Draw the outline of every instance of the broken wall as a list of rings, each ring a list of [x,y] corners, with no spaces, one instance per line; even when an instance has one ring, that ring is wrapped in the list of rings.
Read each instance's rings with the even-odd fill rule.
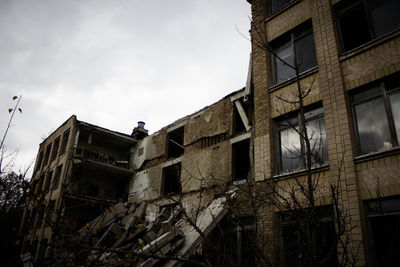
[[[132,159],[132,164],[133,168],[136,172],[130,183],[129,201],[145,200],[149,201],[158,199],[163,197],[164,182],[167,167],[180,163],[180,175],[179,179],[180,185],[179,191],[184,194],[204,188],[208,188],[223,183],[229,182],[231,178],[231,146],[229,139],[232,133],[232,117],[234,105],[228,96],[223,99],[193,114],[180,119],[138,142],[135,148]],[[183,143],[184,149],[184,153],[176,157],[168,158],[167,151],[168,133],[176,130],[183,127],[184,133]]]

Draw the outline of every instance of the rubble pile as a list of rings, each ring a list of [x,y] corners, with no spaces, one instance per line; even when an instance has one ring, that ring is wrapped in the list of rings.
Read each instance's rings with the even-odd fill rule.
[[[112,266],[124,265],[131,263],[135,265],[145,267],[156,266],[176,266],[180,263],[176,258],[188,258],[199,248],[203,236],[209,233],[228,211],[225,197],[221,197],[214,200],[200,212],[196,218],[189,218],[187,213],[183,212],[179,206],[172,209],[163,208],[159,215],[155,220],[150,222],[145,220],[146,206],[146,202],[138,203],[119,203],[111,207],[103,214],[90,222],[80,230],[81,240],[90,240],[94,245],[87,260],[89,262],[99,262],[105,265]]]

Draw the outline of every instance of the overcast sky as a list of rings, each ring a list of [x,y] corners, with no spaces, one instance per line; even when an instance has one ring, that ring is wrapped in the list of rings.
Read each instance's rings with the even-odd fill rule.
[[[35,158],[40,142],[74,113],[78,119],[129,135],[139,120],[145,121],[147,129],[152,133],[180,118],[215,102],[231,92],[245,86],[250,50],[250,42],[240,35],[237,30],[248,37],[250,6],[246,0],[32,0],[0,0],[0,134],[4,133],[9,116],[7,109],[13,105],[12,96],[23,95],[21,102],[22,114],[16,114],[6,142],[8,151],[12,151],[19,147],[18,167],[24,167]]]

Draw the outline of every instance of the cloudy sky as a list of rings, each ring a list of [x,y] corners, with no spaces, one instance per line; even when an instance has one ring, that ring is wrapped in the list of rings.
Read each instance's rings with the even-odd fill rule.
[[[251,43],[238,33],[248,36],[250,7],[246,0],[50,0],[0,0],[0,134],[4,133],[9,116],[7,109],[13,105],[12,96],[22,95],[21,106],[23,113],[16,116],[6,142],[8,151],[19,150],[17,167],[24,167],[34,159],[40,142],[74,113],[81,120],[114,130],[130,134],[139,120],[145,121],[147,129],[152,133],[178,119],[218,100],[233,91],[245,86]]]

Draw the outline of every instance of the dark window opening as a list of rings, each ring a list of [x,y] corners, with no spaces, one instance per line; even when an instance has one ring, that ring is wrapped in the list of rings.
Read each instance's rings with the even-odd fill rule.
[[[167,157],[170,158],[174,157],[178,157],[184,153],[184,149],[183,145],[184,141],[184,127],[181,127],[177,129],[168,133],[167,136]]]
[[[58,150],[60,142],[60,137],[57,137],[55,140],[53,148],[51,157],[51,161],[55,160],[55,159],[57,155]]]
[[[61,145],[60,152],[59,154],[61,155],[61,154],[65,153],[68,142],[70,132],[69,128],[68,130],[64,132]]]
[[[398,15],[398,10],[400,10],[400,1],[396,0],[367,0],[351,1],[342,1],[335,6],[338,27],[341,38],[343,52],[348,51],[370,41],[394,30],[398,28],[400,24],[400,18]]]
[[[62,169],[62,165],[61,165],[57,167],[53,180],[52,187],[52,189],[57,189],[59,185],[61,174]]]
[[[88,186],[87,193],[89,196],[98,197],[99,195],[99,186],[91,183]]]
[[[370,238],[367,239],[369,243],[368,246],[372,256],[372,260],[375,266],[387,267],[392,266],[400,266],[400,198],[386,198],[384,199],[376,199],[371,201],[367,201],[365,206],[368,219],[368,234]]]
[[[52,178],[53,174],[53,171],[50,171],[46,176],[43,190],[45,191],[43,192],[47,192],[49,191]]]
[[[52,144],[49,144],[46,148],[44,159],[44,163],[43,163],[45,167],[47,165],[49,160],[51,148]]]
[[[337,255],[337,240],[333,216],[333,211],[331,206],[324,206],[320,207],[316,207],[314,213],[303,210],[296,210],[280,213],[279,216],[281,229],[280,256],[281,266],[320,266],[333,267],[338,266]],[[314,242],[310,236],[315,236],[316,238]],[[314,249],[315,253],[312,252]]]
[[[36,166],[35,171],[38,171],[41,167],[43,160],[44,154],[44,150],[43,150],[41,151],[40,151]]]
[[[250,139],[247,139],[242,141],[232,144],[232,179],[234,182],[237,181],[246,180],[249,178],[250,168]]]
[[[42,227],[42,226],[44,218],[45,207],[44,203],[42,206],[41,204],[38,208],[36,216],[37,217],[36,220],[36,227],[34,228],[39,229]]]
[[[163,168],[163,179],[162,192],[164,195],[173,194],[179,194],[181,191],[180,177],[181,175],[181,163],[178,163],[173,165]]]
[[[396,74],[386,78],[380,82],[376,82],[356,90],[352,95],[353,112],[358,149],[358,154],[361,155],[377,152],[381,152],[398,146],[400,142],[400,74]]]
[[[233,128],[233,132],[234,134],[241,133],[246,131],[245,127],[239,113],[236,107],[234,107],[234,115]]]
[[[216,251],[205,243],[204,254],[211,264],[213,266],[250,266],[248,267],[256,266],[256,236],[254,224],[254,217],[252,216],[229,218],[225,217],[214,230],[210,233],[210,243],[219,250]]]
[[[32,208],[34,209],[30,211],[30,216],[28,218],[28,223],[27,221],[28,226],[28,230],[32,230],[34,226],[37,213],[37,208]]]
[[[294,53],[296,53],[297,66],[300,74],[318,65],[317,64],[315,45],[311,21],[304,23],[288,33],[271,42],[271,45],[277,57],[273,57],[275,76],[273,81],[277,84],[283,82],[296,76],[294,68],[295,66]]]
[[[50,200],[50,201],[46,208],[46,216],[45,225],[52,225],[52,221],[55,205],[55,200]]]
[[[39,177],[37,184],[36,183],[35,194],[36,194],[40,193],[42,190],[42,188],[44,180],[44,175],[40,176],[42,177]]]
[[[286,172],[304,169],[307,155],[305,140],[299,135],[299,131],[301,132],[302,136],[305,136],[305,131],[299,129],[299,113],[278,123],[278,137],[279,143],[278,150],[280,155],[278,165],[280,172]],[[315,108],[304,113],[306,122],[307,135],[310,143],[310,151],[312,163],[314,166],[322,165],[328,162],[328,154],[326,134],[325,124],[323,116],[323,107]]]
[[[268,14],[270,14],[274,13],[279,10],[285,6],[289,3],[295,0],[268,0]]]

